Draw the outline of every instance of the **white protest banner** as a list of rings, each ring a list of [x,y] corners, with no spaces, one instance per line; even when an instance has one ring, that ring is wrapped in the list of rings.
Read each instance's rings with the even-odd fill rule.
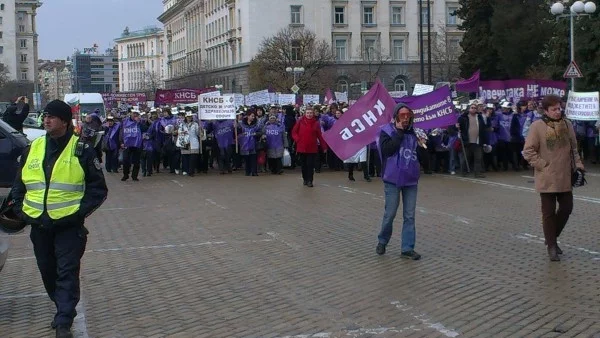
[[[239,93],[234,93],[234,100],[236,108],[240,108],[239,107],[244,105],[245,98],[243,94]]]
[[[233,95],[224,95],[222,96],[199,96],[198,108],[199,112],[199,120],[212,120],[235,119],[236,115],[235,100]]]
[[[320,95],[316,94],[304,94],[303,97],[303,104],[318,104],[320,99]]]
[[[263,90],[250,93],[248,95],[246,98],[246,105],[265,105],[270,103],[271,101],[270,94],[267,89]]]
[[[569,91],[568,98],[566,105],[566,117],[572,120],[587,121],[595,121],[599,119],[599,113],[600,109],[599,100],[599,92],[577,92]]]
[[[337,102],[343,102],[348,103],[348,93],[346,92],[335,92],[335,95]]]
[[[269,92],[269,100],[268,104],[277,104],[278,98],[279,93],[278,92],[274,93]]]
[[[279,94],[278,99],[279,105],[295,105],[296,101],[296,95],[294,94]]]
[[[408,95],[408,92],[406,91],[391,91],[389,93],[392,98],[400,98]]]
[[[215,91],[211,92],[205,93],[198,95],[201,97],[216,97],[221,96],[221,95],[220,91]]]
[[[434,91],[435,87],[434,85],[416,84],[415,84],[412,95],[415,96],[426,94],[430,92]]]

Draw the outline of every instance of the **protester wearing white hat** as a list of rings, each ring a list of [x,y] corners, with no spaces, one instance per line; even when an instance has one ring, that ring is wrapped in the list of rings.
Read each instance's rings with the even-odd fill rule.
[[[176,142],[176,146],[181,149],[182,167],[183,175],[194,176],[195,166],[196,168],[197,158],[200,152],[200,135],[198,123],[193,120],[193,113],[189,111],[185,113],[185,121],[179,125],[177,141]]]

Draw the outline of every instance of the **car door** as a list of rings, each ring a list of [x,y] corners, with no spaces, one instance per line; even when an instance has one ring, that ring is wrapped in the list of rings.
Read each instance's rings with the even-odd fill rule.
[[[16,131],[12,128],[2,121],[0,121],[0,169],[0,187],[7,188],[11,187],[15,178],[18,168],[18,158],[22,153],[28,142],[24,135]]]

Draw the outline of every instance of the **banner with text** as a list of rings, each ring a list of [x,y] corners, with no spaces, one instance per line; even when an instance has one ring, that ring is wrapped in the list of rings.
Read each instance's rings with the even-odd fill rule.
[[[380,127],[391,122],[393,114],[393,110],[396,104],[381,82],[378,79],[371,89],[355,103],[340,118],[323,136],[328,145],[340,159],[345,160],[353,156],[363,147],[375,141],[376,138],[380,131]]]
[[[194,89],[185,88],[181,89],[171,89],[167,90],[159,89],[156,92],[154,105],[157,107],[168,105],[172,105],[193,103],[198,102],[198,96],[205,93],[214,91],[214,88]]]
[[[320,95],[316,94],[304,94],[303,97],[303,104],[310,104],[312,105],[320,103]]]
[[[407,104],[413,111],[415,115],[414,122],[415,127],[423,129],[430,129],[446,127],[456,123],[458,116],[452,101],[450,89],[447,85],[432,92],[417,96],[407,96],[394,100],[400,102]]]
[[[599,92],[576,92],[570,91],[566,105],[566,117],[572,120],[587,121],[595,121],[599,119],[599,113],[600,109],[599,100]]]
[[[346,92],[335,92],[335,96],[337,100],[337,102],[341,102],[348,103],[348,93]]]
[[[561,81],[541,80],[508,80],[504,81],[479,81],[479,95],[480,99],[485,100],[500,99],[504,98],[514,103],[515,103],[524,98],[539,98],[551,94],[563,97],[566,92],[566,82]]]
[[[248,94],[245,99],[246,105],[250,106],[251,105],[264,105],[269,104],[271,103],[272,95],[269,94],[276,94],[274,93],[269,93],[268,89],[263,90],[254,92]]]
[[[219,120],[236,119],[236,112],[234,95],[224,95],[222,96],[200,96],[198,103],[198,112],[200,120]]]
[[[121,104],[126,104],[132,106],[137,105],[141,103],[145,103],[147,99],[146,94],[141,92],[123,92],[119,93],[101,93],[105,106],[111,108],[117,108],[117,103],[121,101]]]
[[[296,103],[296,95],[294,94],[279,94],[278,97],[278,104],[281,105],[295,105]]]

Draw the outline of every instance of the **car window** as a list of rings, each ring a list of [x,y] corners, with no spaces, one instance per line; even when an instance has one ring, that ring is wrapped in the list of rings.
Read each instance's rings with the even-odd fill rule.
[[[17,131],[5,122],[2,120],[0,120],[0,130],[1,130],[9,134],[13,133],[17,133],[19,131]]]

